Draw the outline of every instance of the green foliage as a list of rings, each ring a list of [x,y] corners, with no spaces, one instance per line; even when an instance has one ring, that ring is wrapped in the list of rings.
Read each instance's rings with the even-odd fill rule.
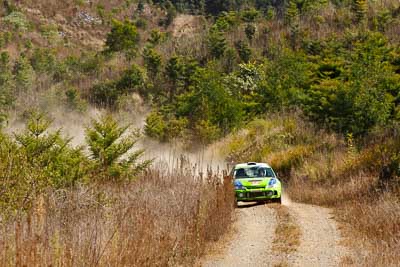
[[[35,71],[40,73],[47,72],[52,72],[54,68],[56,63],[56,59],[52,51],[48,49],[42,48],[36,48],[33,53],[33,54],[30,59],[30,62],[32,66]]]
[[[162,43],[166,38],[166,34],[163,32],[158,31],[160,30],[152,30],[149,37],[148,42],[154,46]]]
[[[225,51],[227,48],[227,42],[222,32],[220,32],[216,30],[211,30],[208,36],[208,46],[211,57],[218,59],[224,56]]]
[[[367,0],[352,0],[352,9],[355,15],[357,21],[359,22],[363,21],[366,17],[366,15],[368,8],[368,4]]]
[[[9,56],[7,52],[2,52],[0,56],[0,126],[6,120],[7,116],[7,109],[13,105],[14,101],[14,97],[12,93],[14,86],[14,82],[10,62]]]
[[[15,135],[16,140],[29,165],[40,170],[43,175],[43,186],[52,186],[58,188],[74,185],[78,181],[84,178],[85,174],[84,165],[85,167],[85,160],[81,148],[71,148],[69,145],[70,140],[62,138],[59,130],[53,133],[48,132],[51,122],[41,114],[33,113],[27,124],[26,132]]]
[[[147,169],[151,161],[147,160],[138,163],[138,161],[145,151],[141,150],[131,151],[137,142],[140,135],[137,130],[127,134],[128,126],[120,127],[112,117],[108,116],[104,116],[97,120],[92,120],[92,126],[86,129],[86,140],[88,144],[92,159],[95,165],[92,176],[95,179],[106,181],[120,181],[131,180],[141,172]]]
[[[173,21],[177,14],[177,12],[174,6],[173,5],[169,5],[167,9],[167,15],[164,26],[169,26]]]
[[[78,111],[85,111],[86,107],[85,102],[81,99],[79,91],[75,88],[70,88],[65,92],[66,100],[66,105],[68,109]]]
[[[7,46],[10,42],[12,38],[12,33],[8,31],[4,31],[6,32],[1,32],[0,35],[0,48],[3,48]]]
[[[256,32],[256,28],[254,24],[248,23],[250,24],[247,24],[245,28],[245,32],[246,36],[250,42],[252,41],[254,36]]]
[[[160,111],[155,110],[148,115],[146,119],[146,123],[144,129],[147,136],[151,137],[163,142],[171,141],[175,139],[187,137],[185,133],[188,126],[188,120],[185,118],[171,118],[167,119]]]
[[[135,26],[132,22],[128,21],[121,22],[113,19],[111,31],[108,34],[106,40],[107,51],[114,52],[122,52],[122,51],[130,53],[135,54],[139,40],[139,34]]]
[[[368,33],[362,42],[356,41],[353,51],[345,55],[351,60],[345,63],[343,62],[338,64],[343,65],[340,71],[335,71],[328,75],[324,75],[322,80],[312,86],[308,94],[308,99],[305,103],[304,108],[308,115],[323,124],[326,124],[337,131],[353,133],[358,136],[367,132],[368,130],[377,125],[384,125],[391,117],[394,112],[395,100],[400,90],[399,82],[400,76],[395,73],[392,65],[388,61],[390,50],[385,39],[379,34],[372,34]],[[332,63],[332,67],[339,63]]]
[[[168,139],[167,136],[166,132],[167,126],[166,122],[162,114],[157,111],[153,111],[147,116],[146,121],[145,127],[144,129],[147,136],[154,138],[161,141],[165,141]]]
[[[140,29],[145,29],[143,30],[147,29],[148,24],[146,20],[142,18],[138,18],[140,19],[135,20],[135,26]]]
[[[186,73],[186,65],[181,57],[176,56],[172,56],[168,61],[165,68],[165,73],[167,77],[171,82],[171,84],[169,87],[169,98],[171,102],[173,98],[179,89],[177,88],[182,86],[185,80]]]
[[[145,70],[135,64],[133,64],[130,68],[123,73],[122,76],[119,81],[118,81],[116,86],[121,92],[123,94],[134,92],[138,92],[142,94],[143,95],[145,95],[145,85],[147,77]]]
[[[9,26],[14,30],[18,32],[19,31],[23,32],[27,31],[30,25],[29,26],[29,22],[24,14],[18,11],[13,11],[2,19],[5,24]]]
[[[286,22],[290,25],[297,25],[299,20],[299,10],[297,6],[296,0],[290,0],[287,2],[287,6],[285,10],[285,18]]]
[[[178,101],[177,116],[188,118],[189,123],[189,127],[196,127],[197,123],[203,121],[207,122],[207,124],[216,126],[220,129],[220,133],[224,134],[237,127],[242,117],[242,107],[241,103],[229,95],[227,89],[220,74],[214,70],[204,69],[198,69],[194,78],[194,82],[190,92],[183,94]]]
[[[27,58],[23,55],[21,55],[15,65],[14,68],[15,75],[16,85],[19,90],[26,90],[33,85],[33,84],[36,74]]]
[[[260,12],[258,10],[254,9],[249,9],[251,10],[246,10],[241,12],[241,14],[242,20],[249,23],[250,22],[255,22],[258,17],[260,16]]]
[[[267,110],[278,110],[287,107],[295,107],[299,105],[304,97],[304,92],[307,91],[310,86],[313,73],[312,71],[313,65],[307,61],[307,58],[302,54],[296,54],[289,51],[284,51],[273,61],[265,63],[265,79],[261,80],[258,86],[257,93],[258,96],[257,100],[258,104],[257,106],[258,112],[264,113]]]
[[[117,86],[116,82],[112,81],[104,81],[93,86],[90,90],[90,101],[100,106],[110,107],[114,107],[114,106],[121,94],[117,87]]]
[[[153,48],[149,47],[145,47],[143,54],[144,63],[148,72],[150,73],[153,78],[159,73],[161,66],[162,62],[161,55]]]
[[[122,76],[117,80],[107,80],[99,83],[93,86],[90,90],[89,94],[91,102],[96,104],[100,106],[115,108],[115,105],[121,96],[127,95],[134,92],[137,92],[145,96],[147,94],[146,89],[145,83],[147,78],[145,71],[136,65],[134,63],[130,68],[123,72]]]
[[[139,0],[137,7],[138,12],[141,13],[144,11],[144,4],[143,0]]]
[[[235,43],[235,47],[238,53],[241,60],[246,63],[250,60],[251,56],[251,50],[247,43],[246,43],[242,41],[238,41]]]
[[[236,12],[224,12],[217,18],[213,26],[213,30],[215,30],[221,32],[226,32],[239,25],[240,23],[240,18]]]

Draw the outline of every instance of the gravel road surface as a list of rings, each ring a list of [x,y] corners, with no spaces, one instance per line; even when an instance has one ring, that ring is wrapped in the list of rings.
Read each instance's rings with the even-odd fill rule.
[[[277,266],[276,263],[282,263],[282,255],[277,255],[272,250],[272,242],[274,238],[275,229],[278,223],[276,217],[274,209],[268,204],[264,205],[246,204],[236,210],[237,219],[234,228],[234,233],[228,241],[224,239],[223,244],[217,244],[221,249],[220,253],[213,255],[206,255],[199,264],[208,267],[214,267]],[[334,266],[339,266],[340,260],[346,253],[345,249],[339,245],[341,237],[336,224],[329,209],[311,205],[286,202],[289,212],[296,222],[301,231],[300,244],[297,251],[285,256],[284,263],[289,266],[321,266],[325,267]]]

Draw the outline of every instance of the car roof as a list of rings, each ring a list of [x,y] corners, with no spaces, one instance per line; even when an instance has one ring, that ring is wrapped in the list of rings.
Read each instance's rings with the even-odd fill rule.
[[[247,163],[240,163],[235,165],[235,169],[245,168],[244,169],[255,167],[264,167],[271,168],[269,164],[265,163],[249,162]]]

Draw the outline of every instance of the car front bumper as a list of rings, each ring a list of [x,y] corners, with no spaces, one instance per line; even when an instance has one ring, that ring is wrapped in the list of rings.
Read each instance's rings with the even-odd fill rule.
[[[258,201],[271,200],[276,199],[281,197],[281,193],[280,190],[274,189],[263,189],[253,190],[249,189],[247,190],[235,190],[235,193],[237,201]]]

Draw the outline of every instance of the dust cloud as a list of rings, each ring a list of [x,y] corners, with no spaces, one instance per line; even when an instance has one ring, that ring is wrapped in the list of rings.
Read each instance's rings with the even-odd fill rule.
[[[181,165],[191,166],[193,172],[197,174],[201,172],[204,173],[208,170],[215,172],[220,172],[228,168],[221,153],[216,146],[205,146],[189,152],[181,142],[176,141],[169,143],[161,143],[153,139],[146,137],[143,135],[133,149],[134,150],[141,149],[146,150],[142,159],[154,159],[154,166],[158,166],[166,171],[171,172],[183,167]],[[107,112],[106,110],[88,106],[85,112],[72,111],[61,106],[56,108],[52,106],[51,110],[46,110],[45,114],[51,119],[52,123],[49,130],[54,131],[60,130],[62,135],[67,138],[71,139],[70,144],[75,147],[82,146],[87,151],[85,136],[85,131],[93,119],[97,119]],[[143,132],[145,124],[145,120],[150,110],[151,109],[143,105],[135,110],[123,111],[112,113],[113,117],[122,125],[130,125],[126,134],[138,129]],[[25,129],[26,119],[22,118],[15,113],[10,116],[9,121],[5,128],[5,132],[12,136],[15,133],[22,133]]]

